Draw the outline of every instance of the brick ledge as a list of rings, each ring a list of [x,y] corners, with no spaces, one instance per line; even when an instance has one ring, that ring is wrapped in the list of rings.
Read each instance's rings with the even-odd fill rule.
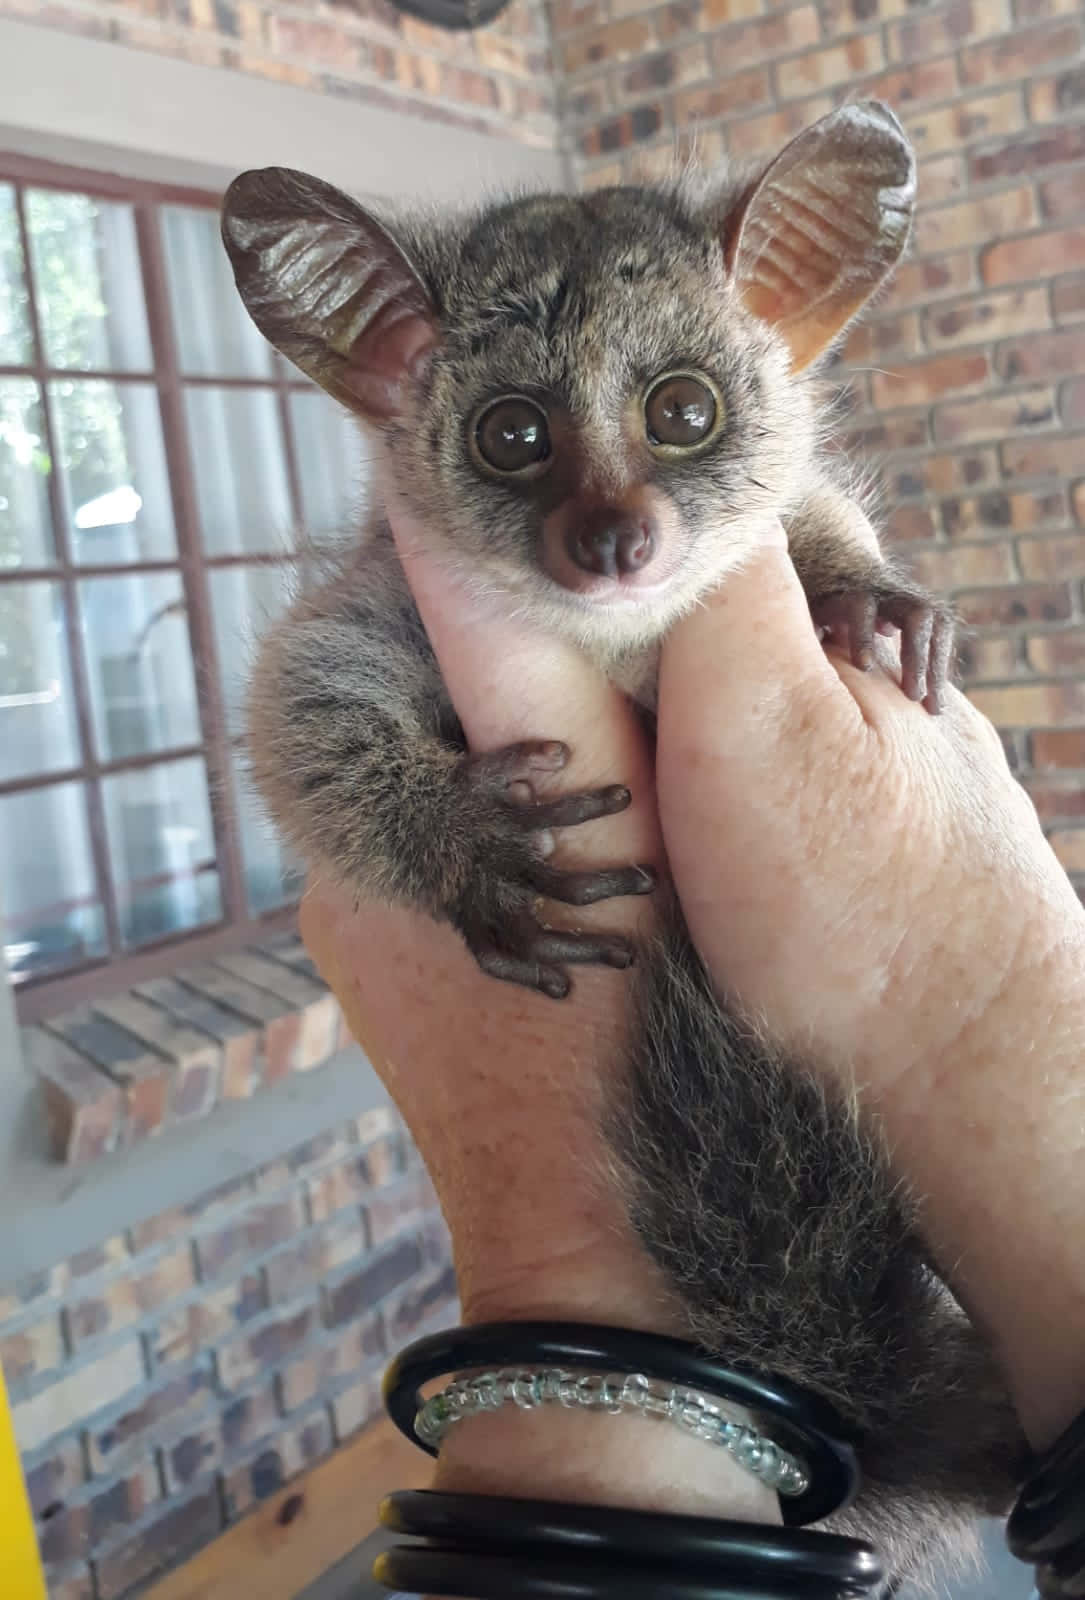
[[[69,1166],[80,1165],[153,1137],[165,1128],[202,1120],[222,1101],[243,1100],[292,1073],[318,1069],[351,1041],[339,1007],[296,936],[286,933],[138,986],[20,1030],[24,1057],[43,1093],[53,1158]]]

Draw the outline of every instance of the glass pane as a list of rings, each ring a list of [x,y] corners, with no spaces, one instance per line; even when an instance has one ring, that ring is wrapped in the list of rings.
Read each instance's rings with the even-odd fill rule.
[[[114,760],[201,743],[192,654],[185,603],[179,574],[94,579],[79,584],[80,613],[88,660],[97,750],[102,760]]]
[[[303,866],[281,842],[258,794],[251,783],[242,763],[239,759],[235,765],[234,789],[239,823],[243,866],[249,910],[255,916],[295,902],[300,898],[304,877]]]
[[[175,335],[181,372],[196,376],[237,376],[270,377],[272,370],[272,349],[250,320],[234,284],[233,275],[221,239],[219,217],[214,210],[167,206],[160,210]]]
[[[294,574],[291,564],[211,569],[209,574],[219,665],[219,673],[223,688],[228,729],[235,736],[241,733],[243,725],[243,706],[255,641],[288,604],[293,594]]]
[[[187,388],[185,395],[191,446],[196,465],[197,495],[205,549],[212,556],[284,550],[291,547],[292,514],[277,401],[273,391],[202,388]]]
[[[300,480],[303,514],[307,533],[314,538],[348,533],[358,525],[368,473],[368,451],[359,427],[345,410],[319,390],[290,394],[289,403]]]
[[[25,364],[32,360],[32,344],[29,313],[29,299],[26,284],[14,189],[12,185],[0,185],[0,363],[8,365]]]
[[[156,389],[150,384],[62,380],[50,385],[62,486],[74,558],[78,563],[122,564],[133,561],[173,559],[176,547],[169,483]]]
[[[61,590],[58,583],[0,584],[0,781],[81,766]]]
[[[46,445],[43,410],[37,384],[25,379],[0,378],[0,568],[54,565],[54,553],[48,487],[51,464]]]
[[[57,368],[81,370],[146,371],[153,366],[133,212],[130,206],[82,194],[30,189],[26,194],[27,223],[46,362]]]
[[[127,945],[137,944],[221,919],[221,905],[204,760],[193,757],[103,779],[102,783],[114,881],[116,885],[122,934]]]
[[[17,981],[56,967],[72,965],[103,955],[106,949],[102,911],[97,897],[82,784],[67,783],[0,798],[0,882],[4,903],[4,952],[9,969]]]

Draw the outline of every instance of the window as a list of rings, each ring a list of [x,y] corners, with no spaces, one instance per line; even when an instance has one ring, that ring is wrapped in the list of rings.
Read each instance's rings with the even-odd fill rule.
[[[304,541],[341,531],[356,519],[365,476],[362,440],[348,416],[273,353],[242,310],[219,239],[216,197],[67,171],[0,155],[0,891],[5,959],[28,1015],[80,989],[68,979],[116,962],[144,972],[179,959],[176,942],[221,939],[226,928],[244,937],[291,905],[298,884],[247,781],[240,741],[240,699],[252,636],[285,602]]]

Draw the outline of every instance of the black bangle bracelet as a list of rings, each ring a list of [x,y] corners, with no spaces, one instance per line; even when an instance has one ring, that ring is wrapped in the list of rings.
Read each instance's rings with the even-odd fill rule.
[[[616,1600],[658,1600],[664,1593],[671,1600],[781,1600],[816,1595],[821,1600],[853,1600],[873,1594],[884,1578],[876,1553],[858,1540],[749,1523],[551,1502],[407,1491],[390,1497],[381,1505],[380,1520],[384,1527],[428,1542],[394,1547],[378,1558],[373,1573],[382,1584],[409,1592],[467,1596],[488,1600],[514,1595],[530,1600]]]
[[[1033,1471],[1021,1491],[1007,1525],[1007,1544],[1016,1558],[1036,1565],[1036,1588],[1044,1600],[1056,1600],[1085,1594],[1085,1415],[1084,1411],[1034,1463]]]
[[[576,1323],[525,1322],[481,1325],[449,1330],[414,1343],[394,1359],[384,1376],[384,1403],[394,1423],[407,1439],[436,1456],[436,1449],[417,1438],[413,1422],[422,1403],[420,1388],[432,1379],[468,1369],[522,1364],[577,1367],[597,1371],[625,1371],[695,1389],[743,1406],[772,1421],[774,1434],[785,1447],[802,1458],[810,1477],[810,1488],[802,1494],[779,1502],[784,1524],[797,1528],[820,1520],[850,1503],[858,1487],[859,1473],[853,1434],[829,1403],[782,1379],[727,1365],[678,1339],[630,1330]]]

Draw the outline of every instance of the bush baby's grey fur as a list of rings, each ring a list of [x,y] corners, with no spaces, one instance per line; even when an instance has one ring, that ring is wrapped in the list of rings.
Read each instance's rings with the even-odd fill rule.
[[[906,244],[914,195],[914,160],[892,113],[873,105],[845,107],[804,134],[763,171],[593,193],[513,198],[459,219],[381,219],[316,180],[276,168],[239,178],[226,197],[223,233],[242,295],[257,324],[292,360],[381,432],[393,482],[445,561],[524,616],[571,637],[651,713],[658,643],[669,626],[754,549],[767,516],[784,518],[794,562],[817,618],[846,632],[860,657],[878,620],[902,627],[905,689],[935,708],[949,650],[948,614],[884,559],[867,516],[842,484],[820,439],[816,361],[890,272]],[[712,1349],[784,1374],[828,1397],[863,1431],[864,1492],[835,1525],[866,1534],[906,1574],[963,1545],[975,1515],[1006,1506],[1022,1461],[1020,1434],[987,1350],[923,1255],[906,1193],[895,1183],[876,1128],[717,998],[672,907],[668,934],[643,952],[631,980],[639,1015],[627,1072],[604,1129],[639,1235],[687,1307],[690,1331]],[[527,807],[516,781],[561,765],[561,750],[545,743],[483,758],[469,754],[378,506],[354,542],[264,638],[253,679],[249,723],[253,773],[282,831],[308,860],[363,892],[420,908],[458,928],[487,971],[563,995],[569,962],[631,960],[625,940],[541,929],[535,911],[539,895],[579,902],[650,888],[639,868],[562,875],[539,852],[538,831],[618,810],[629,797],[618,788]],[[611,509],[655,530],[663,580],[637,603],[604,604],[555,580],[550,556],[582,519]],[[548,411],[553,455],[538,478],[504,479],[480,463],[472,432],[481,407],[503,395],[528,395]],[[705,373],[723,402],[723,425],[704,447],[669,455],[644,436],[643,395],[661,373]]]

